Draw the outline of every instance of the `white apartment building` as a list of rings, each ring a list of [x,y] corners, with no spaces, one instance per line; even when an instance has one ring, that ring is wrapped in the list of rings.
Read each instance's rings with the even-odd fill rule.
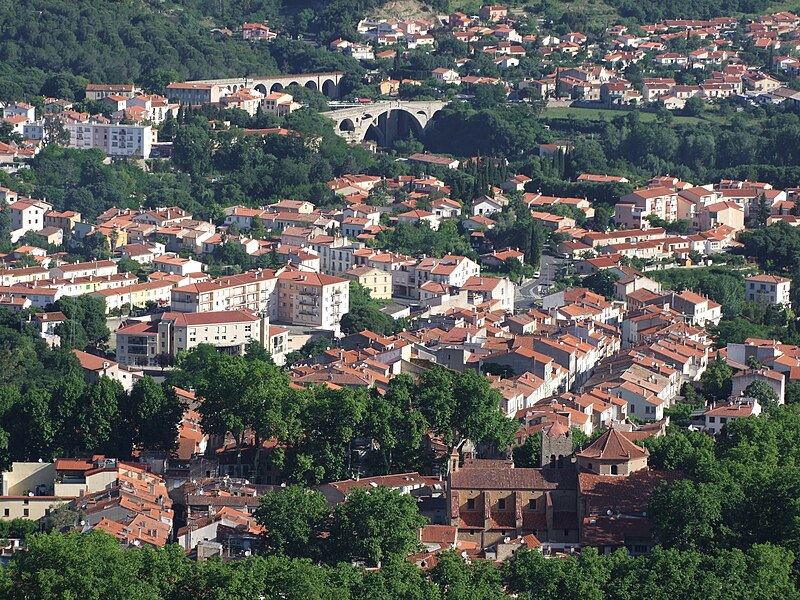
[[[12,238],[12,242],[15,242],[27,232],[32,231],[37,232],[44,228],[44,214],[51,210],[53,206],[43,201],[27,198],[21,198],[9,205],[9,209],[11,220]]]
[[[412,298],[420,298],[420,288],[426,281],[432,281],[443,285],[462,288],[469,279],[480,275],[480,266],[475,261],[463,256],[449,255],[441,258],[425,257],[416,264],[409,265],[392,272],[394,290],[397,295]]]
[[[764,274],[745,278],[745,286],[746,300],[752,302],[764,302],[773,305],[783,305],[789,307],[791,304],[790,298],[791,280],[787,278]]]
[[[726,403],[712,408],[706,411],[703,416],[705,430],[714,435],[719,434],[725,425],[741,418],[760,415],[762,411],[761,405],[754,399],[746,399],[738,401]]]
[[[98,148],[102,150],[109,156],[128,156],[142,158],[149,158],[157,133],[150,125],[131,125],[100,123],[76,122],[66,122],[65,126],[70,135],[70,147],[79,149]]]
[[[132,84],[87,84],[86,89],[86,98],[90,100],[101,100],[106,97],[112,95],[116,95],[130,98],[140,92],[139,88]]]

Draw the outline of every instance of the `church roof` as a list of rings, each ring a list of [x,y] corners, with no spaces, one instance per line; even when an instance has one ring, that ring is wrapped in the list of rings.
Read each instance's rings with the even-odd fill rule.
[[[648,457],[649,453],[647,449],[637,446],[618,431],[612,428],[607,431],[577,455],[580,458],[587,458],[603,460],[627,460]]]

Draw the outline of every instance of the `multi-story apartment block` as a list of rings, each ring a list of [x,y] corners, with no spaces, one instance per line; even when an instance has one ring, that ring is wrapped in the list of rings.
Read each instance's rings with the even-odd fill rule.
[[[61,229],[65,232],[71,232],[75,225],[77,223],[81,221],[81,213],[73,211],[62,211],[64,212],[50,210],[44,216],[44,227],[55,227]]]
[[[111,95],[121,96],[127,98],[131,98],[142,91],[133,84],[123,84],[119,85],[111,84],[87,84],[86,89],[86,99],[97,101]]]
[[[358,266],[350,269],[344,273],[345,277],[359,284],[370,292],[372,299],[391,299],[392,291],[392,277],[390,273],[373,267],[365,266]]]
[[[214,103],[219,102],[222,95],[222,87],[216,84],[195,82],[186,82],[184,83],[171,83],[166,88],[166,94],[169,99],[180,103],[193,105]]]
[[[677,192],[663,187],[653,187],[640,189],[621,197],[615,208],[615,220],[619,227],[635,229],[647,229],[650,225],[646,217],[654,216],[669,222],[676,221],[678,217],[678,207]]]
[[[149,158],[156,133],[150,125],[129,125],[105,123],[73,122],[66,122],[65,126],[70,135],[70,147],[81,149],[98,148],[104,151],[108,156],[127,156],[143,158]]]
[[[203,313],[164,313],[159,322],[141,322],[131,323],[116,331],[117,357],[121,365],[142,366],[156,366],[161,355],[174,357],[180,352],[190,350],[200,344],[209,344],[224,352],[242,355],[251,341],[256,341],[268,349],[272,349],[270,342],[270,329],[268,318],[257,315],[250,311],[234,310]]]
[[[12,242],[16,242],[24,234],[29,231],[39,231],[44,228],[44,214],[51,210],[53,206],[43,201],[27,198],[21,198],[9,205],[9,209],[11,220],[12,238]]]
[[[746,300],[752,302],[762,302],[774,305],[783,305],[789,307],[791,304],[790,296],[791,280],[787,278],[765,274],[761,274],[745,278],[745,286]]]
[[[169,305],[171,289],[175,286],[171,281],[149,281],[142,283],[137,283],[120,287],[98,290],[91,294],[105,299],[107,312],[122,310],[126,305],[130,309],[146,307],[150,303],[160,306]]]
[[[441,258],[425,257],[418,263],[392,273],[400,295],[414,298],[418,298],[420,293],[420,286],[426,282],[431,281],[445,285],[460,288],[471,278],[480,276],[480,266],[475,262],[464,256],[449,255]]]
[[[338,331],[341,317],[349,311],[349,280],[319,273],[307,272],[291,269],[278,274],[277,292],[275,312],[278,321],[315,327],[328,330]]]
[[[92,276],[103,277],[116,274],[118,270],[117,264],[111,260],[103,260],[99,261],[94,261],[68,264],[64,264],[51,268],[49,275],[51,279],[63,279]]]
[[[240,274],[174,288],[171,295],[171,309],[180,312],[210,312],[230,310],[247,310],[263,313],[270,311],[270,300],[276,287],[277,280],[275,271],[265,269],[252,271]],[[274,317],[275,313],[269,313]]]
[[[346,237],[316,236],[307,242],[307,246],[319,255],[320,259],[320,270],[324,273],[337,276],[341,275],[354,266],[354,253],[363,247],[363,244],[349,242]]]

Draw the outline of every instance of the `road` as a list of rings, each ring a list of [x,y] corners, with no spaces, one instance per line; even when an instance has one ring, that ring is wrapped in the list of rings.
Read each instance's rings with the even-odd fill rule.
[[[535,279],[530,279],[526,280],[516,288],[515,307],[518,310],[525,310],[535,305],[535,301],[541,298],[540,289],[545,289],[542,286],[550,287],[558,275],[560,269],[567,260],[548,255],[543,255],[540,264],[540,277]]]

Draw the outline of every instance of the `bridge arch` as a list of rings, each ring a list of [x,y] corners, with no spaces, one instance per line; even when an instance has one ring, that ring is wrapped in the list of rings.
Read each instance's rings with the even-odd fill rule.
[[[275,92],[279,92],[283,91],[284,87],[280,82],[276,82],[271,85],[270,89],[270,93]]]
[[[268,95],[267,89],[265,85],[260,83],[254,86],[254,90],[260,93],[265,96]]]
[[[323,113],[334,121],[337,133],[349,141],[357,143],[369,139],[388,147],[396,140],[411,134],[420,139],[424,138],[431,122],[446,103],[435,101],[394,101],[373,103],[362,106],[352,106]]]
[[[338,86],[335,80],[330,78],[326,79],[322,82],[322,93],[326,96],[330,98],[336,98],[338,95]]]
[[[310,80],[305,83],[304,87],[314,91],[318,91],[318,88],[316,82],[312,80]]]

